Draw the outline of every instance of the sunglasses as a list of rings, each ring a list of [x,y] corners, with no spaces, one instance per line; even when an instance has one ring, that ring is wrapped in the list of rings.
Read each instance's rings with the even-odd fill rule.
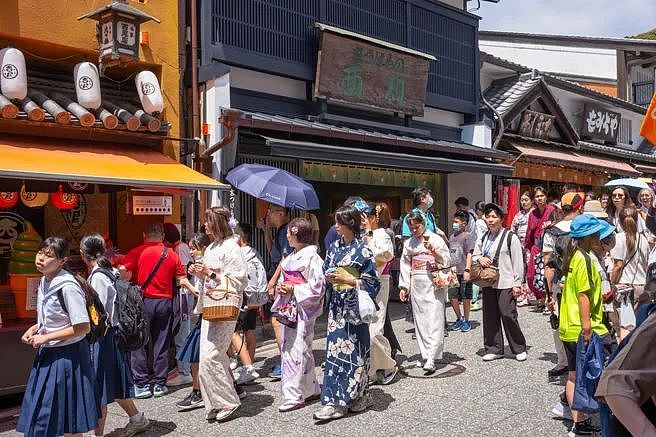
[[[616,194],[612,194],[612,198],[624,198],[625,196],[624,194],[620,193]]]

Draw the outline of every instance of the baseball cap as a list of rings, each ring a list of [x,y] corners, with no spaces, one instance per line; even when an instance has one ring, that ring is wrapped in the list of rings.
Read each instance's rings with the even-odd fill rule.
[[[596,217],[588,214],[578,215],[572,222],[570,229],[570,234],[572,238],[582,238],[594,234],[603,230],[607,230],[606,226],[604,226],[603,222]]]
[[[606,212],[602,207],[600,202],[596,200],[591,200],[586,202],[583,209],[583,213],[586,214],[592,215],[598,218],[603,219],[609,218]]]
[[[580,208],[584,206],[585,200],[585,193],[579,192],[568,192],[563,195],[561,199],[561,207],[569,206],[575,210]]]

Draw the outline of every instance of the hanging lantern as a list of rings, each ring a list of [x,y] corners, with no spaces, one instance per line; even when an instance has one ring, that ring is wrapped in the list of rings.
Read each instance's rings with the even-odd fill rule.
[[[15,206],[18,201],[19,196],[17,192],[0,192],[0,209],[9,209]]]
[[[163,109],[163,99],[159,83],[157,78],[153,72],[145,70],[137,74],[135,78],[135,83],[143,109],[150,115],[157,116]]]
[[[23,100],[27,95],[27,76],[25,60],[23,53],[17,49],[10,46],[0,50],[0,88],[4,96],[11,100]]]
[[[57,192],[54,193],[50,193],[50,199],[52,203],[57,209],[62,210],[69,210],[74,208],[78,205],[79,199],[79,195],[74,193],[65,193],[61,185],[60,185]]]
[[[101,104],[101,93],[99,75],[97,67],[93,64],[89,62],[81,62],[76,65],[74,69],[74,80],[77,100],[79,104],[88,109],[98,109]]]
[[[29,207],[39,207],[43,206],[47,203],[48,199],[48,194],[39,192],[26,192],[24,185],[21,189],[20,196],[22,203]]]

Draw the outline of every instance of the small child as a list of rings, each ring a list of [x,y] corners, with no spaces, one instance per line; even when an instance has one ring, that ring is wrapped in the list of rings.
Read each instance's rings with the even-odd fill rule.
[[[474,234],[467,231],[470,216],[468,211],[458,211],[454,212],[452,228],[453,232],[449,239],[449,244],[451,259],[451,265],[456,267],[458,278],[460,284],[458,288],[453,288],[449,289],[449,298],[453,309],[458,319],[448,327],[449,330],[467,332],[471,330],[471,325],[469,321],[470,310],[473,293],[472,284],[469,280],[469,269],[466,267],[471,264],[471,256],[475,246],[476,242]],[[464,318],[460,310],[459,300],[462,300],[464,313]]]
[[[252,235],[252,227],[242,222],[235,230],[238,243],[248,267],[248,284],[244,293],[244,303],[239,315],[232,339],[232,346],[239,356],[242,363],[242,369],[236,381],[237,385],[249,384],[256,380],[259,376],[258,372],[254,369],[253,364],[256,346],[255,332],[259,307],[251,305],[247,300],[247,295],[266,293],[267,283],[266,271],[259,253],[250,246]],[[239,332],[243,332],[243,336]]]

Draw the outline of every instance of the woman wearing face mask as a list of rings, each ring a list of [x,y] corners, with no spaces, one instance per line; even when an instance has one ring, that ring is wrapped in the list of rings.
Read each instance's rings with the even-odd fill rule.
[[[524,247],[528,253],[527,258],[527,268],[526,281],[530,290],[532,291],[536,298],[540,301],[544,298],[545,294],[544,286],[540,284],[536,286],[536,277],[544,279],[544,267],[541,261],[542,244],[543,230],[554,222],[556,212],[556,208],[551,204],[547,202],[547,191],[542,187],[536,187],[533,191],[533,200],[535,207],[529,215],[525,240]]]
[[[63,268],[69,253],[68,243],[64,238],[50,237],[40,243],[35,261],[37,270],[43,274],[37,292],[37,323],[29,328],[22,336],[21,341],[37,350],[35,359],[27,384],[20,415],[16,428],[18,432],[30,437],[59,436],[66,434],[79,436],[96,428],[100,414],[100,405],[94,386],[94,373],[91,362],[90,346],[86,336],[90,327],[84,292],[74,276]]]

